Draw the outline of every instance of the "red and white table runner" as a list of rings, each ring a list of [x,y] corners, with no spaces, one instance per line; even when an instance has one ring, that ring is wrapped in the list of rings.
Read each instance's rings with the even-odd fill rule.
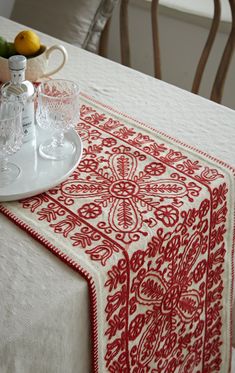
[[[0,210],[88,280],[91,303],[91,316],[93,351],[93,372],[127,373],[224,372],[230,372],[231,338],[231,327],[234,237],[234,170],[222,162],[216,160],[103,105],[82,96],[81,119],[77,129],[83,141],[84,147],[83,157],[77,169],[66,181],[46,193],[16,202],[2,203]]]

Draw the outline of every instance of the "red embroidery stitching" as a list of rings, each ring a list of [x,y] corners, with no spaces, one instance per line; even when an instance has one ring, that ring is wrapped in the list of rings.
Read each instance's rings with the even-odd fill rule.
[[[221,367],[221,319],[223,283],[222,279],[225,250],[224,237],[226,233],[225,225],[227,213],[226,197],[228,189],[221,173],[187,157],[183,154],[155,141],[155,137],[141,133],[89,106],[83,105],[81,109],[81,121],[77,127],[83,139],[85,148],[82,161],[77,169],[66,182],[45,194],[21,201],[22,207],[31,211],[40,220],[48,222],[49,229],[67,238],[74,250],[90,257],[104,272],[105,277],[104,288],[106,303],[104,309],[106,321],[104,338],[106,347],[105,356],[106,367],[109,372],[132,372],[136,373],[153,372],[219,372]]]

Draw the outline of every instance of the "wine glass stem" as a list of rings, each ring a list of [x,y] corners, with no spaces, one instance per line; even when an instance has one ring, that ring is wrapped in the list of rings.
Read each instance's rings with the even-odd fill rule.
[[[7,162],[8,164],[8,158],[3,158],[5,159],[0,159],[0,172],[4,172],[8,170]]]
[[[55,134],[53,137],[53,146],[56,147],[62,147],[63,145],[64,137],[64,133],[62,132],[63,133]]]

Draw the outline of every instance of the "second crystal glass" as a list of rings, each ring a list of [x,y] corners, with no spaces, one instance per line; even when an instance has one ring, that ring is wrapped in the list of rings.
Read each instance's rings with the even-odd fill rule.
[[[19,150],[22,144],[23,135],[22,118],[22,105],[15,101],[6,100],[0,97],[0,188],[8,185],[12,183],[20,174],[21,170],[19,166],[14,163],[8,162],[8,157]]]
[[[36,115],[37,122],[40,127],[48,129],[50,128],[55,130],[52,139],[47,140],[47,141],[39,146],[39,152],[42,157],[57,160],[61,160],[71,155],[75,150],[75,143],[68,140],[64,134],[67,131],[75,127],[78,122],[80,117],[79,96],[80,92],[79,87],[75,82],[61,79],[53,79],[40,84],[38,88],[38,97]]]

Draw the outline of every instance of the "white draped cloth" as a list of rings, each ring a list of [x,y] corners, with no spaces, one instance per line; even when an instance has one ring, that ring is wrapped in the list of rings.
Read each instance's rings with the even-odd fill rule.
[[[0,292],[1,296],[0,309],[0,373],[7,373],[76,373],[85,373],[90,371],[90,337],[88,288],[85,280],[49,252],[37,242],[5,217],[0,215]],[[235,167],[235,112],[165,83],[65,43],[63,43],[69,53],[69,62],[57,76],[78,81],[82,91],[104,103],[105,103],[179,139]],[[0,34],[12,41],[17,32],[21,31],[24,27],[0,17]],[[51,45],[59,42],[56,39],[41,34],[42,44]]]

